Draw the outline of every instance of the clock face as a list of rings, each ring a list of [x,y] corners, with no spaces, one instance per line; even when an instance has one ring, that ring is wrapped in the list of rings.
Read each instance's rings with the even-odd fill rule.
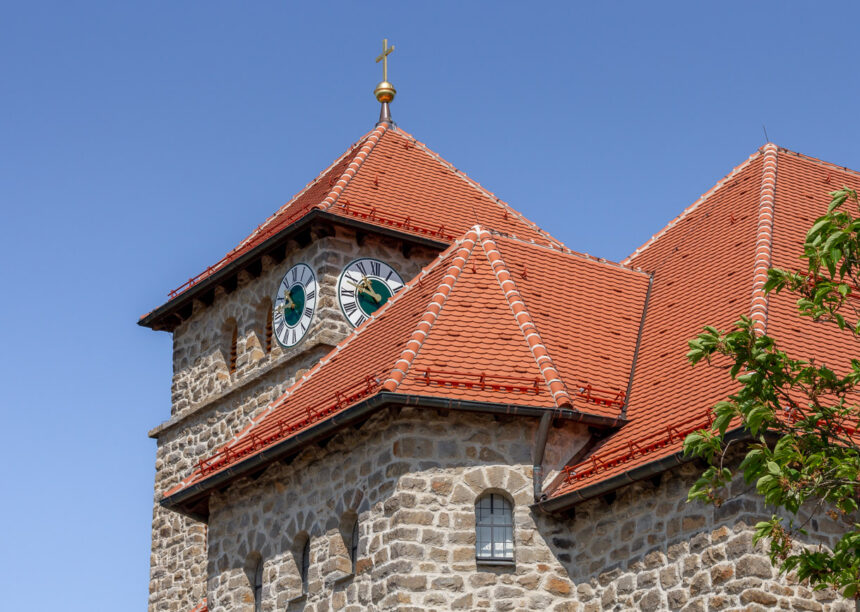
[[[404,284],[402,279],[392,267],[385,263],[374,259],[364,258],[353,261],[345,267],[339,279],[337,288],[339,303],[347,319],[353,327],[359,326],[372,314],[378,309],[393,295],[403,288]]]
[[[297,264],[287,271],[279,286],[274,300],[272,321],[274,334],[280,344],[284,347],[291,347],[298,343],[304,336],[309,328],[316,308],[318,288],[315,276],[310,267],[305,264]]]

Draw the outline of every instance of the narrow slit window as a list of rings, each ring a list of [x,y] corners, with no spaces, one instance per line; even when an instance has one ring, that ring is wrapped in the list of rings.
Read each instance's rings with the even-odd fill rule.
[[[359,533],[359,523],[357,518],[353,524],[350,546],[350,557],[352,572],[355,573],[358,555]]]
[[[253,584],[254,612],[262,612],[262,601],[263,579],[263,562],[262,558],[259,558],[254,569],[253,580]]]
[[[232,334],[230,348],[229,365],[230,373],[234,373],[236,371],[238,352],[238,330],[236,324],[232,328]]]
[[[306,536],[301,551],[301,559],[300,574],[303,594],[308,592],[308,580],[310,561],[310,538]]]
[[[273,335],[273,312],[270,306],[267,310],[267,316],[265,330],[265,350],[266,354],[270,353],[272,349]]]
[[[514,559],[512,504],[501,494],[490,493],[479,498],[476,504],[476,557],[477,561],[511,563]]]

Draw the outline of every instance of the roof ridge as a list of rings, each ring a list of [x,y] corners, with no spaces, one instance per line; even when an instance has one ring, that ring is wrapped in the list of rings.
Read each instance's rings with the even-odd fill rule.
[[[648,276],[650,274],[641,268],[616,262],[605,258],[595,256],[588,253],[577,251],[565,246],[558,247],[550,244],[542,244],[529,240],[510,235],[490,228],[485,228],[491,235],[504,240],[514,241],[525,246],[534,247],[569,256],[603,265],[609,266],[613,268],[618,268]]]
[[[343,173],[323,200],[315,206],[318,210],[328,210],[337,200],[343,191],[360,168],[364,162],[388,128],[388,123],[382,122],[371,131],[365,139],[360,149],[352,159]]]
[[[513,313],[519,327],[557,406],[573,406],[573,400],[560,376],[536,327],[521,295],[518,290],[506,265],[490,233],[477,227],[481,244],[506,300]]]
[[[768,297],[764,290],[764,286],[767,280],[772,257],[775,194],[777,175],[778,148],[775,144],[769,143],[762,148],[763,160],[755,251],[755,256],[753,268],[753,283],[750,314],[754,328],[761,335],[766,334],[768,309]]]
[[[386,391],[394,392],[402,382],[441,311],[460,275],[476,244],[480,230],[479,226],[475,226],[466,233],[446,273],[431,300],[417,327],[413,332],[399,358],[396,362],[383,386]]]
[[[755,159],[762,154],[762,148],[753,153],[746,160],[734,168],[707,191],[703,194],[692,204],[686,208],[659,231],[619,263],[623,265],[630,265],[631,261],[643,252],[665,233],[672,228],[706,201],[718,190],[730,180],[742,171]]]
[[[860,178],[860,171],[845,166],[841,166],[835,163],[831,162],[783,147],[779,146],[774,143],[769,143],[764,147],[771,146],[776,147],[778,152],[787,153],[820,165],[842,172],[848,172]]]
[[[395,131],[411,141],[414,145],[424,151],[432,158],[451,171],[462,180],[479,191],[489,199],[527,225],[531,226],[535,230],[553,243],[563,247],[564,244],[528,218],[518,211],[505,201],[499,198],[493,193],[449,162],[427,146],[426,144],[418,140],[410,133],[400,128]]]

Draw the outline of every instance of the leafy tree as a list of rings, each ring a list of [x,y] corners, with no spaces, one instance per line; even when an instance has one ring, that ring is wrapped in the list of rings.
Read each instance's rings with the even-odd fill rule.
[[[685,454],[706,458],[709,466],[689,491],[688,500],[700,500],[720,505],[725,487],[739,471],[747,483],[754,482],[759,495],[782,513],[756,525],[754,541],[767,538],[771,562],[783,573],[796,570],[799,581],[808,580],[815,590],[831,586],[860,603],[860,525],[856,522],[860,489],[860,387],[860,358],[841,365],[819,363],[814,359],[799,359],[786,354],[772,337],[757,334],[750,318],[742,317],[729,332],[708,327],[689,343],[688,358],[693,365],[713,358],[730,365],[730,376],[740,384],[736,392],[714,406],[713,427],[690,434],[684,442]],[[845,188],[834,192],[827,214],[816,220],[806,235],[803,258],[809,263],[805,272],[770,269],[765,292],[789,291],[797,295],[798,315],[835,326],[849,336],[860,337],[860,202],[856,191]],[[823,513],[846,527],[833,550],[793,544],[811,518]],[[736,466],[726,458],[728,449],[744,436],[749,441],[742,461]],[[747,436],[726,435],[731,432],[744,432]]]

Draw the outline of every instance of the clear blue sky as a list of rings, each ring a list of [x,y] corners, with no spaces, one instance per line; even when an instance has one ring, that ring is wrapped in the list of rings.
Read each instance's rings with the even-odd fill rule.
[[[397,123],[573,248],[617,260],[627,255],[764,142],[762,123],[777,144],[860,170],[858,39],[851,29],[860,21],[857,4],[781,2],[657,3],[342,2],[337,3],[187,1],[183,2],[5,2],[0,9],[0,256],[3,284],[0,305],[0,403],[3,433],[0,580],[4,610],[141,610],[146,607],[155,444],[145,433],[169,415],[171,338],[136,326],[138,316],[163,302],[167,291],[215,261],[376,123],[378,107],[371,93],[381,74],[373,61],[385,35],[396,47],[389,73],[400,94],[391,109]]]

